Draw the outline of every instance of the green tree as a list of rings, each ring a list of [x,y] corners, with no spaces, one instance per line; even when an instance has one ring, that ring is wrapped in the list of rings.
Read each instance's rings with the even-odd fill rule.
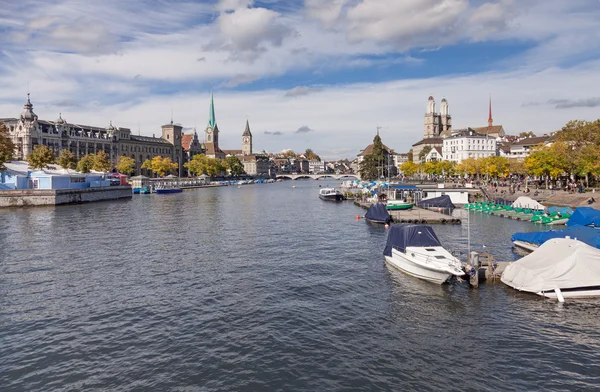
[[[46,168],[49,164],[54,163],[55,157],[53,153],[50,148],[44,145],[39,145],[34,148],[32,153],[26,158],[30,166],[35,169],[39,169]]]
[[[591,144],[600,145],[600,119],[593,122],[583,121],[570,121],[563,127],[561,131],[557,132],[556,138],[560,141],[569,143],[577,149],[587,144]]]
[[[373,149],[371,153],[364,156],[363,160],[360,164],[359,172],[362,179],[378,179],[380,175],[387,178],[387,164],[386,160],[387,156],[385,153],[383,144],[379,135],[376,135],[373,140]]]
[[[456,163],[451,161],[439,161],[437,164],[439,172],[439,174],[446,176],[453,176],[456,170]]]
[[[528,131],[526,132],[522,132],[519,134],[519,138],[535,137],[536,136],[533,131]]]
[[[64,149],[60,152],[58,159],[57,157],[56,162],[57,164],[65,169],[76,169],[77,165],[77,160],[75,156],[70,150]]]
[[[93,170],[101,172],[108,172],[111,170],[112,166],[111,162],[108,155],[107,155],[105,151],[101,150],[94,155],[94,161]]]
[[[419,171],[419,165],[411,161],[409,161],[402,163],[399,167],[400,172],[401,172],[407,177],[411,177]]]
[[[124,156],[120,156],[116,166],[116,168],[118,172],[123,174],[130,175],[135,169],[135,160],[132,158]]]
[[[7,128],[4,124],[0,122],[0,170],[4,168],[4,163],[11,160],[14,154],[15,146],[11,139]]]
[[[409,162],[413,162],[414,161],[413,156],[413,152],[412,148],[411,148],[408,153],[407,156],[408,154],[408,160]]]
[[[239,159],[235,156],[228,156],[225,160],[225,164],[231,175],[235,176],[239,176],[245,173],[243,165]]]
[[[320,162],[321,160],[321,158],[315,153],[314,153],[312,149],[306,149],[305,154],[306,159],[311,160],[316,160]]]
[[[428,153],[432,150],[432,146],[426,146],[420,151],[419,156],[419,161],[422,162],[423,162]]]
[[[545,184],[547,190],[550,177],[557,177],[564,173],[568,173],[575,169],[574,164],[569,158],[569,152],[572,148],[562,142],[556,142],[549,146],[539,145],[525,158],[523,166],[527,169],[529,174],[540,177],[545,177]]]
[[[173,163],[169,157],[155,156],[150,160],[146,160],[142,165],[141,169],[146,169],[151,171],[160,177],[162,177],[170,173],[176,172],[178,168],[177,163]]]
[[[89,154],[82,157],[77,164],[77,171],[83,173],[89,173],[93,168],[95,159],[94,158],[94,154]]]

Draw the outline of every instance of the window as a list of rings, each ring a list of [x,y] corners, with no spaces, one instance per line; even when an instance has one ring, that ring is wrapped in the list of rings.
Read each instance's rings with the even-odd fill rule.
[[[71,183],[81,183],[85,182],[85,177],[71,177],[70,180]]]

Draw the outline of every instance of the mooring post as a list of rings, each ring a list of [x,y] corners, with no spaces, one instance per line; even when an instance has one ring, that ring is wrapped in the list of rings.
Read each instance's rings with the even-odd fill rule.
[[[474,288],[478,288],[479,284],[479,271],[480,267],[479,256],[478,252],[471,251],[469,255],[469,263],[472,267],[474,271],[475,272],[470,275],[470,280],[469,282],[471,287]]]

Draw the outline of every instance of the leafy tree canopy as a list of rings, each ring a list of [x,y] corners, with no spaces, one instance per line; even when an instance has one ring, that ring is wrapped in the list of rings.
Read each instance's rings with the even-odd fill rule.
[[[421,161],[422,162],[432,149],[432,147],[430,146],[426,146],[420,151],[419,156],[419,161]]]
[[[58,159],[57,157],[56,162],[56,163],[60,166],[66,169],[76,169],[77,165],[77,160],[75,156],[70,150],[64,149],[60,152]]]
[[[109,158],[105,151],[101,150],[102,151],[98,151],[94,156],[94,159],[93,170],[101,172],[108,172],[112,169],[112,165]]]
[[[141,169],[146,169],[151,171],[160,177],[162,177],[168,174],[176,172],[178,169],[178,163],[173,163],[169,157],[155,156],[150,160],[146,160],[142,165]]]
[[[4,124],[0,122],[0,169],[4,169],[3,168],[4,163],[11,160],[14,154],[15,146],[11,139],[7,128]]]
[[[50,148],[44,145],[39,145],[34,148],[32,153],[26,158],[30,166],[35,169],[39,169],[46,168],[49,164],[54,163],[55,159],[54,153],[50,149]]]
[[[184,165],[188,171],[194,175],[198,176],[204,174],[211,176],[218,175],[224,173],[227,169],[226,165],[223,160],[214,158],[210,158],[203,154],[197,154],[188,162]]]
[[[79,160],[79,161],[77,165],[77,171],[83,173],[89,173],[93,168],[95,159],[94,158],[94,154],[89,154],[84,156]]]
[[[235,176],[239,176],[245,173],[245,171],[243,165],[239,159],[235,156],[227,156],[224,163],[231,175]]]
[[[130,175],[135,169],[135,160],[132,158],[124,156],[120,156],[116,166],[116,168],[118,172],[123,174]]]

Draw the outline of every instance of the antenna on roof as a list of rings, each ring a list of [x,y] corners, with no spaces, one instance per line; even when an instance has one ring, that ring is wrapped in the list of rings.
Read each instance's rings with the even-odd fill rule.
[[[138,121],[138,136],[140,136],[140,124]]]
[[[171,107],[171,119],[170,123],[172,126],[173,122],[173,107]]]

